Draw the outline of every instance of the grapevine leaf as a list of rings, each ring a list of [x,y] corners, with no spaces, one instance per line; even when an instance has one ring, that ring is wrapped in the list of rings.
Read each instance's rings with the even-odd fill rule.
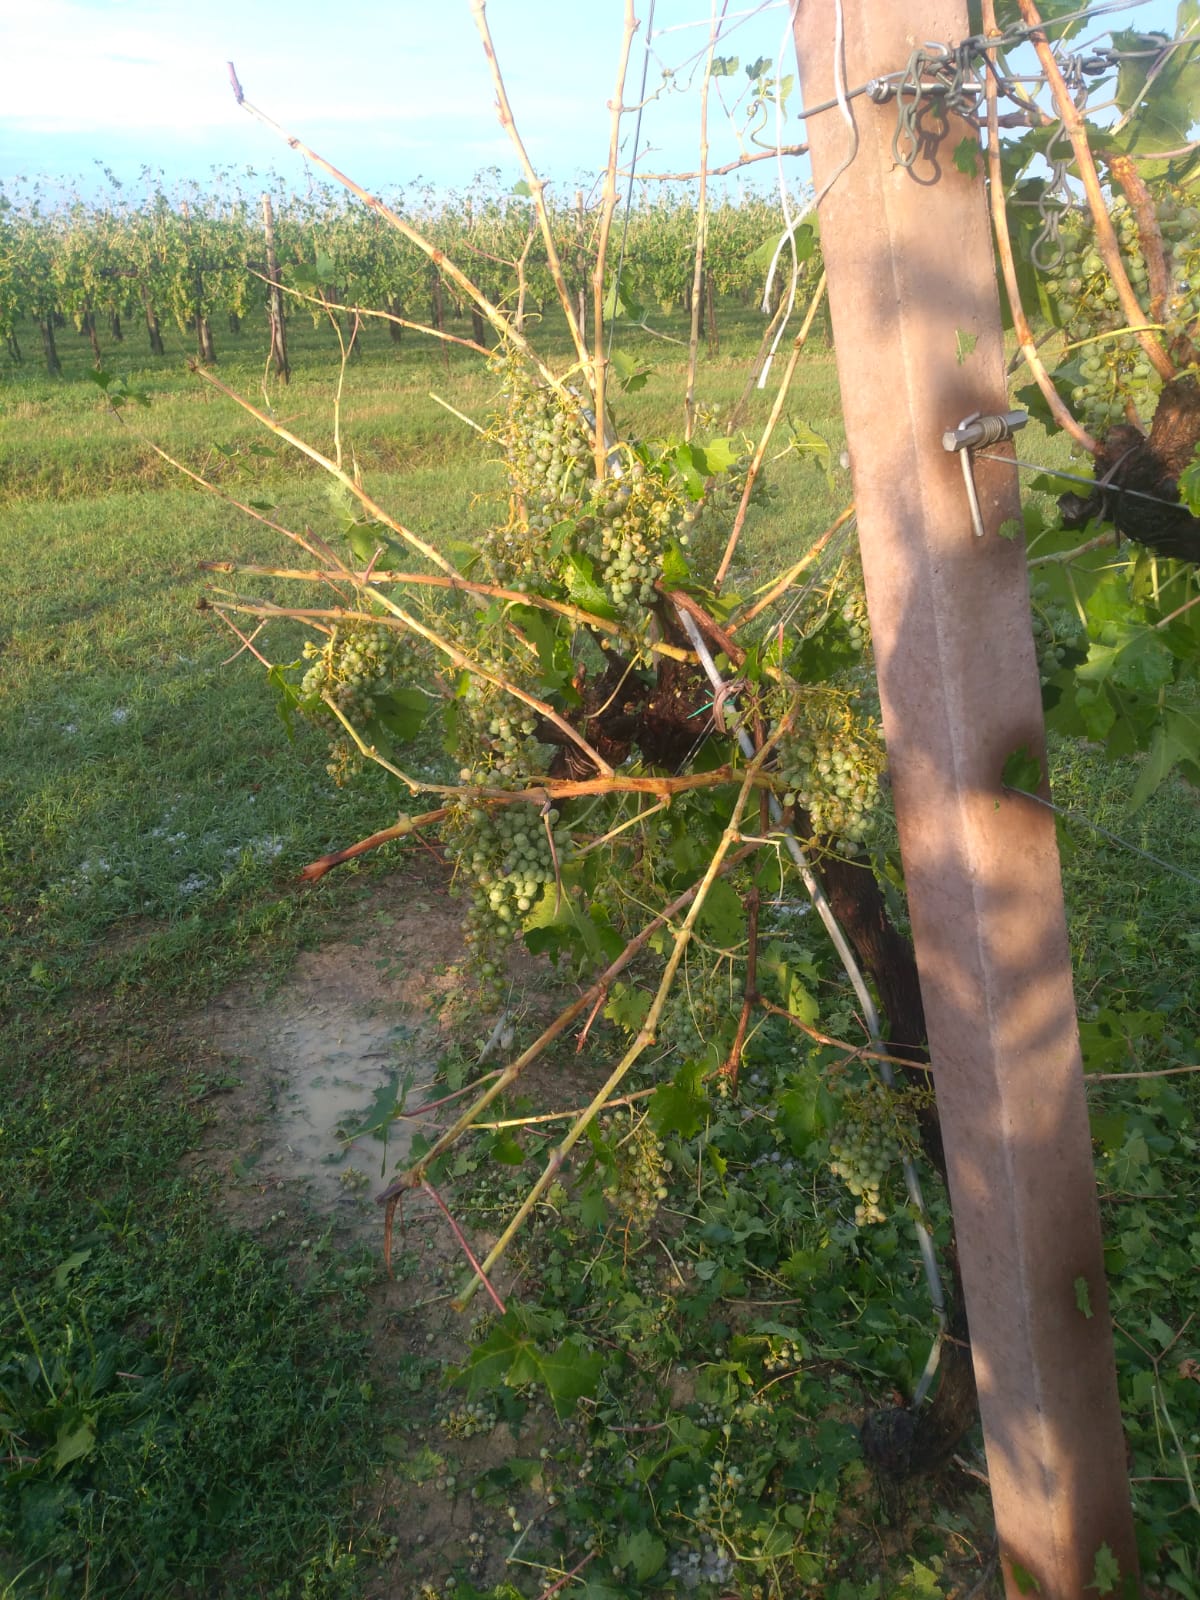
[[[833,484],[832,461],[832,450],[830,442],[804,422],[793,424],[791,436],[788,442],[788,448],[793,450],[801,457],[810,456],[821,469],[832,489]]]
[[[1129,151],[1145,156],[1186,143],[1190,129],[1200,114],[1200,89],[1193,71],[1199,41],[1168,50],[1172,41],[1163,33],[1129,31],[1113,33],[1113,46],[1124,54],[1118,75],[1116,101],[1122,112],[1134,111],[1121,141]]]
[[[449,539],[442,542],[441,548],[460,574],[466,576],[481,558],[478,545],[457,539]]]
[[[729,470],[738,461],[740,453],[728,438],[721,438],[710,441],[704,448],[693,446],[693,455],[699,470],[707,477],[715,476]]]
[[[525,1158],[525,1152],[513,1135],[506,1130],[500,1130],[492,1141],[490,1152],[493,1159],[502,1164],[513,1166],[523,1165]]]
[[[1172,680],[1175,668],[1174,654],[1153,629],[1140,624],[1107,622],[1101,631],[1101,638],[1090,643],[1087,661],[1077,669],[1077,676],[1084,681],[1099,684],[1109,680],[1118,687],[1151,694]]]
[[[647,364],[638,360],[622,350],[614,349],[610,357],[612,365],[615,370],[622,389],[626,392],[633,393],[645,386],[652,368]]]
[[[524,197],[532,197],[532,189],[526,180],[522,179],[517,181],[512,187],[511,193],[515,196]]]
[[[470,1399],[504,1384],[514,1388],[531,1382],[545,1386],[560,1421],[570,1414],[580,1398],[595,1393],[603,1363],[600,1354],[586,1352],[579,1340],[569,1336],[554,1350],[543,1349],[521,1326],[514,1313],[509,1313],[484,1342],[475,1347],[466,1366],[452,1375],[452,1381],[464,1383]]]
[[[1019,1591],[1022,1595],[1041,1592],[1041,1584],[1034,1575],[1018,1562],[1014,1560],[1010,1562],[1013,1579]]]
[[[751,63],[747,63],[744,69],[748,78],[754,83],[770,70],[772,63],[770,59],[765,57],[760,57]]]
[[[385,1131],[391,1122],[403,1113],[403,1109],[412,1080],[411,1074],[406,1074],[403,1078],[397,1073],[392,1073],[387,1083],[379,1086],[375,1091],[372,1104],[360,1123],[354,1128],[340,1130],[341,1137],[348,1142],[372,1134],[379,1134]]]
[[[301,698],[298,689],[288,677],[288,672],[298,670],[302,663],[299,661],[286,665],[278,663],[269,668],[268,681],[275,690],[275,707],[290,741],[294,742],[295,734],[293,722],[293,715],[299,704]]]
[[[609,620],[615,619],[616,612],[604,591],[596,581],[591,559],[577,552],[567,552],[564,579],[570,599],[583,609],[596,616]]]
[[[1036,794],[1042,781],[1042,766],[1040,761],[1029,749],[1027,745],[1022,745],[1007,758],[1002,773],[1002,783],[1004,787],[1028,793]]]
[[[617,1541],[617,1560],[621,1565],[633,1568],[635,1577],[639,1583],[644,1582],[660,1570],[666,1558],[666,1545],[645,1529],[640,1529],[635,1534],[623,1536]]]
[[[1101,1596],[1111,1594],[1116,1589],[1121,1573],[1119,1562],[1105,1541],[1096,1553],[1093,1570],[1093,1582],[1086,1587],[1097,1590]]]
[[[710,74],[714,77],[726,77],[735,75],[739,66],[739,58],[735,56],[729,57],[714,57]]]
[[[635,1033],[642,1025],[650,1008],[652,997],[649,991],[636,988],[618,981],[612,988],[608,1002],[604,1009],[604,1016],[629,1033]]]
[[[745,915],[740,897],[735,889],[725,879],[718,879],[711,884],[698,916],[699,922],[715,943],[727,948],[736,945],[743,936],[745,923]]]
[[[373,720],[379,723],[401,742],[409,742],[418,736],[429,716],[432,702],[422,691],[415,689],[397,688],[375,699]]]
[[[687,560],[678,544],[672,544],[664,551],[662,577],[664,588],[671,589],[683,588],[689,584],[692,575]]]
[[[704,497],[706,468],[704,453],[699,447],[685,442],[677,446],[673,454],[673,461],[683,479],[689,498],[696,502]]]
[[[1128,811],[1132,813],[1141,807],[1176,767],[1183,763],[1200,761],[1200,721],[1194,713],[1169,706],[1153,731],[1147,760],[1143,765],[1128,804]]]
[[[963,137],[956,147],[953,158],[956,169],[968,177],[973,178],[978,174],[978,146],[976,141],[969,137]]]
[[[703,1092],[703,1065],[696,1062],[685,1062],[677,1072],[673,1081],[659,1086],[651,1098],[649,1116],[652,1125],[660,1135],[674,1134],[685,1139],[693,1137],[704,1124],[708,1108],[707,1099]]]

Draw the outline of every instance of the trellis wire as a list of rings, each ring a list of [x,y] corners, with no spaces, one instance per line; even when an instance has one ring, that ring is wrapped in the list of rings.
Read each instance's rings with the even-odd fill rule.
[[[1200,887],[1200,877],[1122,838],[1077,810],[1060,807],[1055,803],[1029,791],[1008,785],[1002,785],[1007,792],[1028,799],[1063,818],[1081,824],[1113,844],[1154,864],[1169,874],[1179,877]]]

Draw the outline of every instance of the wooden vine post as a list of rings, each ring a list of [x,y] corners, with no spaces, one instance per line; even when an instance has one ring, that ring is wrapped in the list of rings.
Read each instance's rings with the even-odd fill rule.
[[[833,184],[820,206],[820,224],[887,742],[1007,1595],[1078,1600],[1088,1594],[1137,1592],[1137,1564],[1056,840],[1051,814],[1001,787],[1006,760],[1023,746],[1042,759],[1044,731],[1022,541],[997,533],[1020,509],[1014,471],[986,461],[976,467],[985,537],[974,536],[960,462],[941,442],[969,413],[1007,411],[1003,339],[983,181],[963,154],[978,143],[972,128],[924,103],[913,169],[895,158],[896,103],[849,102],[859,141],[838,109],[808,122],[815,185]],[[904,71],[914,50],[929,39],[951,44],[969,35],[966,0],[913,0],[904,6],[844,0],[844,87]],[[806,104],[834,99],[838,0],[801,0],[794,32]]]

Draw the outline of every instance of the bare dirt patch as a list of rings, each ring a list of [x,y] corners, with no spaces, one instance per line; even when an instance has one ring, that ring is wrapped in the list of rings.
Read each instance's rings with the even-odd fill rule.
[[[373,1198],[404,1159],[418,1130],[430,1135],[457,1105],[421,1118],[390,1121],[385,1142],[372,1133],[351,1137],[396,1083],[411,1078],[406,1104],[417,1107],[429,1097],[439,1062],[455,1042],[447,1017],[454,1014],[472,1046],[488,1037],[494,1018],[464,1016],[455,964],[462,955],[461,909],[449,896],[445,872],[432,862],[417,861],[373,889],[349,928],[319,950],[303,953],[282,981],[240,983],[183,1025],[208,1059],[210,1124],[194,1161],[222,1177],[227,1211],[242,1226],[270,1232],[303,1272],[317,1240],[328,1234],[337,1247],[382,1253],[382,1212]],[[515,1536],[505,1505],[480,1504],[470,1490],[514,1455],[532,1453],[544,1441],[545,1414],[515,1436],[502,1422],[466,1417],[464,1392],[444,1387],[444,1366],[465,1360],[472,1319],[452,1310],[451,1298],[463,1280],[465,1264],[448,1227],[430,1200],[409,1196],[395,1242],[396,1278],[378,1280],[370,1290],[371,1366],[385,1390],[399,1390],[397,1431],[387,1436],[379,1480],[363,1490],[362,1512],[390,1553],[370,1594],[374,1600],[419,1600],[423,1583],[439,1584],[454,1569],[492,1583],[501,1580]],[[521,959],[514,968],[525,1026],[553,1006],[559,983],[544,965]],[[572,1103],[583,1087],[568,1081],[556,1087]],[[471,1307],[475,1317],[490,1313],[482,1293]],[[493,1240],[475,1234],[471,1243],[482,1253]],[[502,1294],[512,1286],[503,1272],[495,1280]]]
[[[371,1133],[353,1136],[392,1087],[409,1080],[408,1104],[420,1104],[449,1040],[439,1015],[457,982],[453,964],[461,951],[459,911],[448,895],[442,873],[418,868],[377,887],[346,934],[318,950],[302,953],[285,979],[268,987],[251,981],[226,992],[186,1026],[222,1063],[213,1121],[198,1160],[228,1176],[230,1207],[250,1226],[288,1204],[308,1206],[334,1226],[343,1243],[380,1227],[373,1193],[406,1153],[423,1119],[392,1121],[385,1139]]]

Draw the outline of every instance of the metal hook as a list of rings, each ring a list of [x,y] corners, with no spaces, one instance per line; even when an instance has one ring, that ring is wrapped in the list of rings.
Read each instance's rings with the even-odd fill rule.
[[[973,529],[976,537],[983,537],[985,532],[973,471],[972,451],[1008,439],[1028,422],[1028,413],[1021,409],[999,414],[983,414],[977,411],[964,418],[955,429],[944,432],[942,439],[943,447],[948,453],[959,453],[968,499]]]

